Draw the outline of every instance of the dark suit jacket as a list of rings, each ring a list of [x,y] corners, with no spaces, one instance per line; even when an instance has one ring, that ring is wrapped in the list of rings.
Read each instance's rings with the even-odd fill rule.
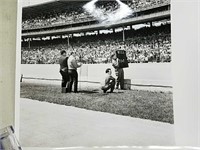
[[[60,67],[60,71],[61,69],[63,72],[67,72],[68,70],[68,62],[67,64],[68,57],[65,57],[61,56],[59,60]]]

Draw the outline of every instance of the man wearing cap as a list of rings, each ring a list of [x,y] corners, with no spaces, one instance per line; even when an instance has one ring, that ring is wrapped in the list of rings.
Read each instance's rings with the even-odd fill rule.
[[[112,72],[110,68],[107,68],[105,72],[106,74],[106,76],[101,89],[102,89],[104,93],[108,92],[106,91],[110,89],[110,93],[112,93],[114,89],[115,85],[115,79],[116,78],[112,77]]]

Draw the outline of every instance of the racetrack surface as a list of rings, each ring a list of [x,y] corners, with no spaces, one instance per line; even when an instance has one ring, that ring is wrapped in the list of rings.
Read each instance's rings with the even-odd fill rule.
[[[175,145],[174,138],[174,125],[171,124],[135,118],[94,111],[77,108],[68,106],[53,104],[45,102],[41,102],[34,100],[26,99],[22,98],[20,102],[21,111],[20,120],[20,142],[23,147],[71,147],[82,146],[87,148],[97,146],[146,146],[150,145],[171,146]]]

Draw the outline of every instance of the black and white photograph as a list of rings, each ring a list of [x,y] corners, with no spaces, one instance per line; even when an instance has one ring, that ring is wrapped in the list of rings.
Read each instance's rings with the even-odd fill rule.
[[[152,145],[163,146],[175,146],[174,127],[173,90],[172,62],[173,54],[171,48],[171,4],[170,0],[86,0],[82,1],[78,0],[22,0],[21,40],[20,91],[20,123],[19,138],[21,146],[26,147],[88,147],[90,148],[112,146],[116,148],[119,146],[148,146]]]
[[[200,79],[200,50],[200,33],[200,0],[82,0],[0,0],[0,150],[88,150],[92,149],[99,150],[107,149],[114,150],[162,150],[166,149],[181,150],[200,150]]]

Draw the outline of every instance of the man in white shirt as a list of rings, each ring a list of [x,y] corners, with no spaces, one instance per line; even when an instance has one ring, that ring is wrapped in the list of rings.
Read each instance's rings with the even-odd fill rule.
[[[77,60],[75,58],[75,53],[73,52],[72,51],[68,59],[68,73],[70,78],[69,85],[69,92],[73,91],[72,90],[72,86],[74,83],[74,92],[77,93],[78,91],[78,77],[77,68],[82,66],[82,64],[77,62]]]

